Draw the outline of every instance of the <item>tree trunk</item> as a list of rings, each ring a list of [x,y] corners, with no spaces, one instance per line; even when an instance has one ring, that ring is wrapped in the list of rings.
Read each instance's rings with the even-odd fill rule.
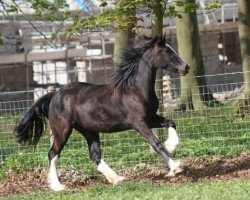
[[[177,34],[178,50],[180,57],[184,59],[191,67],[190,71],[185,77],[181,77],[181,94],[180,99],[181,103],[179,109],[196,109],[194,110],[205,108],[206,106],[204,101],[209,101],[213,100],[213,98],[206,86],[205,72],[204,67],[200,45],[199,33],[196,12],[191,13],[182,14],[182,18],[176,20]],[[195,3],[195,0],[182,0],[183,2],[190,3]]]
[[[131,39],[135,37],[133,36],[136,35],[132,32],[132,28],[134,27],[129,27],[129,30],[120,30],[116,32],[115,31],[114,44],[114,66],[116,71],[119,67],[119,66],[121,59],[121,55],[123,51],[127,48],[130,43]]]
[[[152,33],[153,36],[162,34],[163,26],[163,16],[164,12],[163,7],[161,4],[161,0],[156,0],[155,2],[154,0],[153,8],[151,14]],[[156,78],[155,87],[156,94],[159,100],[159,105],[158,114],[162,116],[164,111],[163,100],[163,71],[162,69],[158,69],[156,74]],[[157,138],[161,141],[163,140],[162,135],[162,130],[160,129],[153,129],[153,132]],[[153,152],[154,152],[153,148],[151,146],[150,150]]]
[[[121,55],[124,50],[130,45],[131,39],[133,39],[135,36],[134,30],[133,32],[134,24],[130,23],[126,30],[120,30],[116,32],[115,31],[114,42],[114,66],[115,70],[119,69],[119,67],[121,60]],[[122,0],[116,0],[116,6],[122,6]],[[132,10],[130,14],[130,18],[131,16],[136,14],[136,10]],[[123,19],[124,20],[129,17],[127,14],[124,14]]]
[[[250,1],[248,0],[238,0],[238,11],[239,21],[238,25],[240,41],[241,50],[242,64],[243,69],[244,85],[244,94],[246,99],[246,103],[247,113],[250,114],[250,106],[249,108],[250,102]]]

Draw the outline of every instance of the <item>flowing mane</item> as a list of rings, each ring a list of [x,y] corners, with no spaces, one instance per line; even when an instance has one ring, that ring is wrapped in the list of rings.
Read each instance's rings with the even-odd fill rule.
[[[143,36],[139,38],[139,42],[135,42],[127,49],[122,53],[121,58],[121,62],[119,68],[115,74],[113,80],[113,87],[116,91],[120,93],[124,93],[128,87],[132,87],[134,85],[138,71],[139,62],[145,52],[154,46],[156,42],[164,42],[165,44],[165,37],[161,35],[158,35],[154,37]]]

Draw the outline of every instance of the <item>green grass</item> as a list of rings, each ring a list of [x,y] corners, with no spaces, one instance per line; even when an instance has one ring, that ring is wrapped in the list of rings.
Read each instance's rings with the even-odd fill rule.
[[[195,199],[204,200],[219,200],[223,199],[230,200],[246,200],[250,199],[250,180],[231,180],[226,182],[218,181],[204,181],[196,183],[188,183],[176,185],[169,185],[155,186],[149,183],[129,183],[123,184],[119,186],[114,187],[101,184],[96,185],[88,189],[80,191],[62,192],[58,193],[50,192],[40,192],[32,193],[28,195],[21,195],[2,198],[0,199],[9,199],[13,200],[18,199],[27,199],[31,200],[33,199],[37,200],[42,199],[68,199],[66,200],[75,199],[108,200],[108,199],[112,200],[116,199],[117,200],[137,200],[150,200],[154,199],[159,200],[167,199],[186,200],[197,200]]]
[[[176,157],[180,158],[187,157],[195,157],[211,155],[233,156],[241,152],[249,152],[250,148],[250,121],[240,117],[233,103],[229,103],[219,107],[214,107],[198,111],[174,112],[168,110],[165,117],[174,119],[177,124],[177,130],[180,136],[181,141],[181,145],[177,152]],[[16,118],[6,115],[0,117],[0,176],[4,174],[6,169],[10,169],[17,170],[41,166],[48,166],[47,154],[49,147],[49,138],[48,134],[42,138],[36,150],[31,147],[23,146],[18,146],[12,138],[12,131]],[[160,156],[149,151],[149,145],[143,140],[139,134],[132,131],[125,132],[110,134],[101,134],[102,146],[103,154],[105,159],[108,163],[113,165],[115,169],[120,169],[125,167],[129,167],[142,162],[161,162]],[[81,135],[74,132],[71,136],[61,155],[60,167],[73,167],[79,169],[83,169],[86,174],[93,174],[93,163],[89,158],[86,141]],[[165,128],[162,137],[164,141],[167,137],[167,132]]]

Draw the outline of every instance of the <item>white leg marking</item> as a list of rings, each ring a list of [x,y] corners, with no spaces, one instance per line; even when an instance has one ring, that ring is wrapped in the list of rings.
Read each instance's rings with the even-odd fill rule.
[[[177,174],[183,171],[181,167],[181,163],[180,160],[172,160],[170,157],[169,159],[169,163],[168,163],[170,168],[169,172],[164,176],[169,177],[173,177]]]
[[[48,181],[49,179],[50,188],[55,191],[61,191],[65,189],[65,186],[61,184],[58,178],[57,170],[58,156],[57,154],[51,161],[50,166],[49,174]]]
[[[125,177],[121,176],[120,176],[114,171],[102,160],[101,161],[99,165],[98,164],[97,170],[103,174],[107,179],[108,181],[114,185],[116,185],[120,183],[125,180]]]
[[[168,138],[164,143],[165,147],[168,151],[169,153],[173,153],[175,149],[179,146],[179,138],[175,129],[171,127],[169,127],[168,130],[168,134],[169,134]]]

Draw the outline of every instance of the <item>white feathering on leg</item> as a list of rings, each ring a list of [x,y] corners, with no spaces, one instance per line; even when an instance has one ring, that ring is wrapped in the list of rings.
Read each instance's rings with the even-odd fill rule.
[[[51,189],[55,191],[61,191],[65,189],[65,186],[61,184],[58,178],[57,171],[58,155],[57,155],[51,160],[49,174],[48,179],[50,186]]]
[[[113,171],[102,159],[99,165],[98,164],[97,170],[100,172],[106,177],[108,181],[114,185],[116,185],[120,183],[125,180],[125,177],[117,175],[115,171]]]
[[[168,134],[169,134],[168,138],[164,143],[165,147],[168,151],[169,153],[173,153],[175,149],[179,146],[179,138],[176,131],[173,127],[169,127],[168,130]]]
[[[169,163],[169,169],[170,167],[169,172],[164,176],[167,177],[173,177],[177,174],[183,171],[182,167],[181,169],[181,164],[180,160],[173,160],[170,158],[169,157],[169,161],[168,165]]]

